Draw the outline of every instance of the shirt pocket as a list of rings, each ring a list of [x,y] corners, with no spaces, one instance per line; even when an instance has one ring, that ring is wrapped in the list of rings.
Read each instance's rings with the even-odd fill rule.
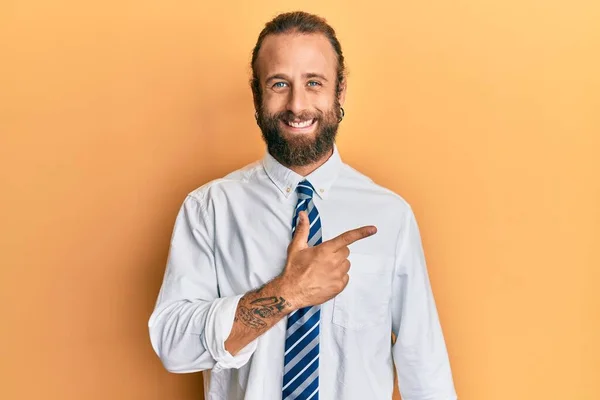
[[[350,279],[345,289],[334,298],[332,323],[347,329],[356,330],[374,326],[384,323],[390,313],[391,281],[394,259],[393,257],[359,253],[351,253],[348,258],[351,263],[349,274]]]

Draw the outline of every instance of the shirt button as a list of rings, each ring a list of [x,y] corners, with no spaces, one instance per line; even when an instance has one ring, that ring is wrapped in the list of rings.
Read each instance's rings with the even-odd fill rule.
[[[290,187],[287,187],[286,190],[288,193],[292,190],[291,189]]]
[[[322,194],[324,191],[324,189],[321,188],[320,191]]]

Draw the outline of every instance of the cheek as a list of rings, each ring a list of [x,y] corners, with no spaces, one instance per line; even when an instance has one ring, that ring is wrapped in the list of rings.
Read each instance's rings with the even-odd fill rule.
[[[270,114],[272,114],[286,110],[285,109],[286,101],[285,96],[270,93],[264,95],[262,101],[262,105],[264,110]]]
[[[312,105],[320,110],[324,112],[331,110],[335,107],[335,96],[331,93],[327,92],[327,93],[323,92],[314,95],[313,98]]]

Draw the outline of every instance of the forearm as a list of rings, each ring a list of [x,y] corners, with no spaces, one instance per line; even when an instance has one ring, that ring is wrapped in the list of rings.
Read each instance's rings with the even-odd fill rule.
[[[249,292],[241,298],[237,306],[234,322],[229,336],[225,342],[225,348],[230,354],[234,355],[258,337],[268,330],[285,316],[296,309],[293,304],[286,291],[286,286],[282,278],[278,277],[268,283],[259,289]]]

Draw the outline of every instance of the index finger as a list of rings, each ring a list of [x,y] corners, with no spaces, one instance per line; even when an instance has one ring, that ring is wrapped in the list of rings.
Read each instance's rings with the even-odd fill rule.
[[[357,241],[373,235],[377,232],[377,228],[374,226],[364,226],[359,228],[358,228],[347,231],[323,243],[325,245],[332,248],[335,252],[336,251]]]

